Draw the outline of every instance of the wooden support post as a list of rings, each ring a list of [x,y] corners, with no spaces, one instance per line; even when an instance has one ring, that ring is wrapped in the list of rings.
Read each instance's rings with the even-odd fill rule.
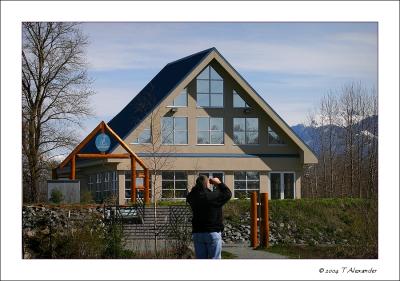
[[[144,200],[145,204],[149,204],[150,202],[150,191],[149,170],[150,169],[146,168],[144,170]]]
[[[251,204],[250,208],[251,224],[250,230],[251,232],[250,236],[251,240],[251,247],[255,248],[258,246],[258,242],[257,223],[257,192],[255,191],[251,193]]]
[[[76,174],[76,157],[74,154],[71,160],[71,165],[70,178],[71,180],[75,180]]]
[[[136,203],[136,197],[137,199],[136,190],[136,161],[134,157],[132,155],[131,157],[131,201],[132,203]]]
[[[268,201],[268,193],[261,193],[261,212],[260,233],[260,245],[263,247],[268,247],[269,245],[269,222]]]

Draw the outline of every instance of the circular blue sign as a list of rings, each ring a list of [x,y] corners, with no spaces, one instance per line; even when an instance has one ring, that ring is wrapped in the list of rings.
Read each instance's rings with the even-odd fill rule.
[[[103,133],[102,133],[98,135],[95,140],[95,144],[96,146],[99,151],[103,152],[107,151],[110,147],[110,140],[109,136]]]

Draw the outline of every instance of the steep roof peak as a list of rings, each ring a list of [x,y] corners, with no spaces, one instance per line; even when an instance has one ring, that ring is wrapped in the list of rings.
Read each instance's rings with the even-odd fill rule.
[[[187,75],[191,73],[193,69],[207,57],[216,48],[211,48],[198,52],[169,63],[138,93],[126,106],[107,123],[119,136],[123,139],[143,121],[160,102],[174,90]],[[94,143],[94,139],[82,149],[82,152],[91,152],[96,150]],[[117,144],[117,142],[111,140],[110,151],[113,151]]]
[[[217,51],[218,50],[214,47],[210,48],[209,48],[192,54],[182,58],[178,59],[167,64],[167,66],[172,64],[186,60],[192,58],[193,56],[202,55],[202,54],[205,55],[213,51],[213,50]]]

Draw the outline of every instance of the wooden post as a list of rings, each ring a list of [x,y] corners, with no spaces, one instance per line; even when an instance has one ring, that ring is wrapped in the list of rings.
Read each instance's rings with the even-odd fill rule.
[[[134,157],[132,155],[131,157],[131,201],[132,203],[136,203],[136,168],[136,161]]]
[[[144,200],[145,204],[149,204],[150,202],[150,196],[149,191],[150,186],[149,181],[149,170],[150,169],[146,168],[144,170]]]
[[[268,193],[261,193],[261,212],[260,233],[260,245],[263,247],[268,247],[269,245],[269,224],[268,203]]]
[[[251,224],[251,229],[250,227],[251,232],[250,236],[251,240],[251,247],[255,248],[258,246],[257,220],[257,192],[255,191],[251,193],[251,204],[250,208]]]
[[[76,174],[76,164],[75,166],[76,162],[75,164],[76,160],[76,156],[74,155],[73,154],[71,161],[71,165],[70,178],[71,180],[75,180]]]

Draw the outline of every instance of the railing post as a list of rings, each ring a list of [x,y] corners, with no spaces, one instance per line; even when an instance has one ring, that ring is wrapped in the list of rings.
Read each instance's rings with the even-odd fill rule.
[[[131,158],[131,203],[136,203],[136,168],[136,162],[134,157],[132,155]]]
[[[261,212],[260,233],[260,245],[263,247],[268,247],[269,245],[269,224],[268,203],[268,193],[261,193]]]
[[[149,170],[150,169],[146,168],[144,170],[144,202],[145,204],[149,204],[150,203],[149,188],[150,190],[149,177]]]
[[[250,228],[251,234],[251,247],[255,248],[258,246],[258,242],[257,223],[257,192],[255,191],[251,193],[251,204],[250,208],[251,224],[251,230]]]

